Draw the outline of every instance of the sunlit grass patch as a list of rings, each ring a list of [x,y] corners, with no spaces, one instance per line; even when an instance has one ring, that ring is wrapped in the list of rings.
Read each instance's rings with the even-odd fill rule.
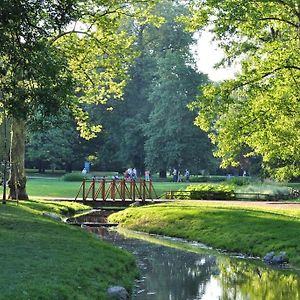
[[[0,206],[0,227],[1,273],[6,275],[0,277],[0,299],[106,299],[106,289],[111,285],[121,285],[130,290],[134,279],[137,274],[133,257],[129,254],[97,239],[92,235],[77,227],[73,227],[42,216],[41,212],[48,209],[59,213],[70,209],[69,204],[61,203],[55,209],[55,204],[31,201],[22,202],[17,206],[15,202]],[[76,206],[71,208],[77,210],[84,207]]]
[[[297,237],[300,236],[300,210],[272,208],[271,210],[261,206],[243,206],[222,204],[215,202],[202,204],[196,201],[179,201],[175,203],[156,205],[138,208],[130,208],[126,210],[110,216],[110,221],[119,223],[120,225],[131,229],[194,240],[198,241],[217,248],[225,249],[229,251],[237,251],[256,256],[263,256],[270,251],[286,251],[292,263],[300,267],[300,243],[297,243]],[[147,222],[144,222],[145,218],[147,218]]]

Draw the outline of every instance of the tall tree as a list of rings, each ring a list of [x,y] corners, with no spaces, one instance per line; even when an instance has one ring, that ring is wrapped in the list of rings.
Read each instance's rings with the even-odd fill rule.
[[[108,98],[120,99],[125,83],[128,65],[133,56],[131,45],[133,41],[124,31],[120,30],[120,22],[126,15],[135,17],[144,23],[147,18],[148,8],[154,1],[116,0],[112,1],[100,0],[82,1],[78,0],[46,1],[38,1],[2,0],[0,14],[0,58],[1,62],[0,71],[1,76],[0,83],[1,96],[0,103],[3,116],[12,118],[12,128],[15,132],[11,152],[11,162],[14,167],[11,169],[10,186],[11,198],[18,196],[27,199],[25,186],[26,182],[24,171],[24,147],[17,148],[17,145],[24,145],[26,122],[37,112],[43,115],[56,114],[61,108],[72,110],[82,136],[92,138],[102,128],[97,125],[89,125],[88,116],[85,110],[91,103],[105,103]]]
[[[206,134],[198,130],[192,123],[196,115],[188,110],[188,103],[195,98],[198,91],[197,86],[207,83],[207,76],[199,74],[191,66],[187,65],[186,57],[179,54],[175,51],[169,51],[160,60],[155,82],[153,83],[149,100],[153,103],[154,107],[145,126],[145,134],[147,138],[145,145],[146,155],[146,164],[151,169],[165,174],[165,171],[173,167],[180,168],[187,168],[194,172],[198,172],[204,169],[209,169],[212,156],[212,152],[211,145]]]
[[[201,169],[207,168],[207,157],[211,155],[210,143],[205,135],[199,132],[193,124],[194,113],[189,112],[185,105],[195,97],[198,85],[207,82],[207,77],[199,74],[191,67],[193,63],[189,49],[193,41],[190,33],[184,32],[184,27],[174,20],[188,10],[178,1],[160,1],[155,8],[155,15],[162,17],[164,21],[159,28],[148,24],[138,25],[131,22],[126,27],[137,36],[135,48],[140,54],[129,70],[131,79],[126,86],[124,94],[124,102],[118,103],[110,114],[103,122],[104,128],[103,134],[99,138],[102,143],[99,156],[112,167],[123,168],[134,166],[140,171],[144,170],[145,164],[154,171],[158,171],[161,167],[165,170],[175,164],[179,164],[173,158],[176,147],[180,148],[175,156],[182,161],[186,167],[195,169],[201,165]],[[171,110],[176,121],[166,121],[166,116],[170,114]],[[169,150],[167,143],[160,141],[163,140],[177,145]],[[160,155],[158,159],[153,155]]]
[[[32,123],[28,126],[28,130],[26,148],[26,162],[29,163],[39,170],[40,173],[45,172],[45,169],[54,166],[62,168],[66,170],[66,172],[71,172],[74,164],[82,166],[85,156],[83,152],[82,141],[83,141],[76,129],[76,125],[74,121],[67,112],[61,116],[59,116],[44,118],[37,123],[36,122]]]
[[[240,156],[261,156],[265,170],[279,179],[287,179],[300,174],[300,151],[299,147],[300,137],[299,133],[300,115],[299,87],[300,73],[300,4],[298,0],[247,1],[241,0],[216,1],[216,0],[201,1],[196,0],[191,4],[192,18],[186,18],[187,26],[193,30],[209,26],[226,55],[221,64],[225,65],[236,61],[240,62],[242,69],[241,73],[233,80],[228,80],[218,85],[208,85],[193,107],[200,111],[195,123],[201,128],[209,132],[212,139],[218,147],[216,154],[222,158],[224,167],[237,164]]]
[[[148,167],[154,171],[159,171],[164,174],[166,170],[173,167],[180,168],[189,168],[194,172],[208,168],[211,154],[211,148],[210,143],[206,135],[196,130],[193,121],[195,114],[190,112],[187,107],[188,103],[195,98],[198,90],[197,86],[206,84],[208,81],[207,75],[196,73],[194,60],[190,51],[190,47],[194,42],[192,34],[184,31],[183,25],[178,23],[176,18],[187,13],[186,7],[178,2],[163,1],[159,6],[160,12],[166,19],[166,23],[161,26],[158,30],[152,29],[159,38],[153,42],[155,51],[157,67],[154,74],[155,78],[150,87],[148,98],[154,108],[149,116],[149,120],[144,128],[144,131],[147,138],[145,145],[146,157],[146,163]]]

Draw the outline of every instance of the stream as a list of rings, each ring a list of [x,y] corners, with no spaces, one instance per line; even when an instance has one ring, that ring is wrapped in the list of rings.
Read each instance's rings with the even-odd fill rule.
[[[196,242],[190,242],[180,239],[164,237],[113,228],[101,227],[86,227],[86,229],[94,233],[100,238],[132,253],[136,258],[140,273],[140,279],[136,281],[132,299],[141,300],[153,299],[158,300],[194,300],[198,299],[207,300],[235,300],[263,300],[268,299],[281,300],[300,300],[300,272],[287,268],[276,268],[265,265],[261,260],[253,258],[246,258],[241,255],[227,254],[215,250]],[[101,223],[105,221],[107,213],[98,213],[78,218],[77,222],[96,222],[101,217]]]

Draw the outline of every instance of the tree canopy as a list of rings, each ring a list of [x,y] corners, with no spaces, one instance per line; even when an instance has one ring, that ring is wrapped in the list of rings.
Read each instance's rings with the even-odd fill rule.
[[[208,79],[206,75],[197,72],[189,47],[194,43],[191,33],[185,32],[183,25],[176,21],[177,17],[187,13],[187,8],[178,1],[160,1],[154,10],[155,15],[162,17],[164,21],[159,28],[149,24],[138,25],[129,21],[125,27],[136,36],[135,48],[139,55],[129,68],[130,80],[124,90],[124,101],[117,104],[111,112],[97,110],[103,121],[104,130],[95,143],[99,145],[97,153],[103,168],[113,168],[118,170],[135,166],[140,172],[147,168],[153,172],[160,171],[165,174],[168,169],[175,167],[188,168],[194,172],[211,168],[211,144],[206,135],[198,130],[193,124],[196,114],[188,110],[187,104],[195,98],[198,90],[198,86],[207,83]]]
[[[0,76],[0,108],[3,116],[12,118],[12,129],[16,134],[12,135],[11,163],[15,167],[11,169],[10,184],[11,191],[17,188],[20,196],[26,198],[24,168],[24,156],[25,126],[29,121],[36,120],[45,116],[58,113],[66,109],[72,112],[82,136],[86,138],[91,138],[101,130],[101,126],[90,124],[88,118],[87,109],[92,103],[103,104],[109,99],[117,99],[121,97],[127,76],[128,67],[135,55],[132,49],[133,38],[120,28],[125,17],[133,18],[138,22],[155,21],[155,17],[150,15],[151,6],[157,1],[129,0],[125,1],[119,0],[108,1],[104,0],[75,1],[65,0],[57,1],[53,0],[41,1],[1,0],[0,5]],[[15,198],[14,192],[10,195]]]
[[[224,51],[226,57],[219,63],[224,66],[229,65],[234,62],[240,62],[242,70],[235,79],[216,84],[210,84],[205,88],[203,93],[192,106],[199,111],[196,123],[200,128],[209,132],[211,138],[218,148],[215,154],[223,159],[223,166],[235,165],[241,156],[261,156],[265,170],[279,179],[287,179],[300,174],[300,151],[299,147],[300,137],[300,118],[299,83],[300,75],[300,5],[298,0],[274,0],[270,1],[258,0],[254,1],[234,0],[218,1],[214,0],[200,1],[195,0],[191,5],[192,19],[186,17],[185,21],[190,30],[196,30],[208,28],[215,34],[215,39]]]
[[[120,0],[108,1],[104,0],[80,1],[8,1],[3,0],[1,4],[1,26],[0,35],[2,43],[0,47],[1,67],[1,76],[0,89],[2,94],[1,103],[5,108],[6,114],[27,119],[32,115],[56,113],[61,107],[72,110],[82,134],[87,138],[92,137],[93,133],[100,130],[99,126],[87,126],[87,115],[84,111],[86,105],[93,103],[104,103],[109,99],[121,97],[125,82],[128,65],[132,61],[134,54],[131,47],[133,40],[125,31],[120,29],[120,25],[125,16],[133,16],[143,23],[147,17],[147,9],[154,1],[124,1]]]

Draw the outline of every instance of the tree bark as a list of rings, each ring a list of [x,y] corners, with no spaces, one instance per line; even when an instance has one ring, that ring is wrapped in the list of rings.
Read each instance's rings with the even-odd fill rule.
[[[166,170],[162,170],[162,168],[159,172],[159,178],[166,178],[167,177],[166,174]]]
[[[25,121],[18,119],[13,119],[11,127],[11,145],[10,158],[11,166],[9,182],[10,193],[9,194],[9,198],[14,199],[28,200],[28,196],[26,190],[25,162],[25,139],[26,135],[25,130]]]
[[[73,168],[72,167],[72,163],[70,162],[66,162],[65,165],[65,172],[68,173],[72,173]]]

